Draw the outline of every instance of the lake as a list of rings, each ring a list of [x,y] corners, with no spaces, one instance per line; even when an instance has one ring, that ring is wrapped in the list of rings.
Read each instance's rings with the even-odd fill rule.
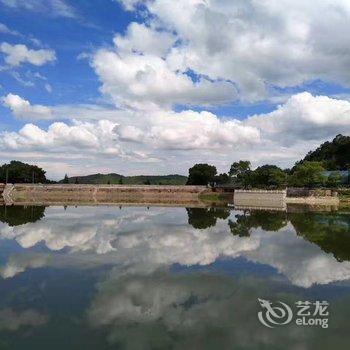
[[[317,212],[297,207],[285,211],[239,210],[223,208],[63,207],[0,207],[0,349],[263,349],[350,349],[350,213],[337,211]]]

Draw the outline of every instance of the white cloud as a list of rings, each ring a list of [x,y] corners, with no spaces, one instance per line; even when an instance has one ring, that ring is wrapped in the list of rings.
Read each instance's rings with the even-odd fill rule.
[[[13,94],[9,94],[1,99],[4,105],[10,109],[15,117],[19,119],[35,120],[38,119],[52,119],[52,113],[51,109],[45,106],[39,105],[31,105],[29,101],[25,100],[19,96]]]
[[[39,150],[46,152],[67,152],[80,153],[104,154],[110,157],[123,156],[124,154],[119,145],[114,140],[115,135],[113,130],[117,124],[106,120],[101,120],[97,123],[80,122],[76,121],[70,126],[61,122],[56,122],[50,125],[47,131],[44,130],[33,124],[26,124],[18,133],[14,132],[3,132],[2,137],[1,144],[4,148],[12,150],[24,150],[28,151]]]
[[[141,168],[141,163],[157,161],[157,173],[172,172],[187,173],[187,169],[197,162],[209,162],[217,166],[219,172],[226,171],[234,160],[245,159],[251,160],[254,166],[271,163],[286,167],[290,167],[311,149],[316,148],[320,143],[332,138],[339,133],[350,134],[350,105],[349,101],[320,96],[314,96],[308,93],[301,93],[290,97],[286,102],[270,113],[251,116],[241,121],[233,117],[223,118],[209,112],[200,112],[188,110],[181,112],[161,110],[141,111],[119,110],[109,106],[85,105],[69,106],[47,106],[34,105],[18,96],[10,94],[3,98],[4,105],[10,108],[16,118],[29,120],[50,119],[76,119],[69,123],[52,123],[47,130],[29,123],[17,132],[3,132],[0,144],[0,151],[30,156],[31,152],[35,152],[34,160],[62,151],[81,156],[81,159],[92,158],[97,168],[101,168],[102,163],[107,172],[114,171],[121,167],[130,174],[134,173],[136,164],[141,172],[155,174],[154,166],[145,164]],[[130,163],[104,163],[108,157],[118,157]],[[67,165],[77,166],[76,160],[66,159]],[[63,177],[63,173],[54,177]],[[103,160],[99,155],[104,154]]]
[[[309,93],[305,92],[290,97],[285,104],[281,105],[274,111],[268,114],[256,115],[248,118],[244,124],[250,125],[259,129],[263,135],[263,138],[267,140],[273,140],[281,144],[290,146],[302,140],[322,140],[333,137],[337,134],[341,133],[350,134],[350,101],[336,99],[325,96],[314,96]]]
[[[41,66],[47,63],[52,62],[56,60],[56,56],[55,51],[47,49],[38,49],[40,50],[29,49],[23,44],[12,45],[4,42],[0,46],[0,52],[5,53],[5,61],[8,65],[13,66],[19,66],[23,63],[28,63],[32,64],[36,66]]]
[[[118,49],[122,52],[136,52],[144,54],[148,54],[152,55],[163,56],[167,53],[176,41],[175,35],[168,32],[160,32],[145,25],[133,22],[128,27],[125,35],[117,34],[114,39],[114,43]]]
[[[23,9],[30,11],[43,13],[48,14],[55,17],[63,17],[72,18],[76,17],[75,11],[66,1],[62,0],[24,0],[26,1],[20,0],[0,0],[0,3],[10,8],[22,10]]]
[[[124,126],[116,128],[116,132],[124,141],[141,141],[155,148],[162,149],[190,150],[217,149],[224,147],[233,147],[246,144],[258,143],[260,138],[260,133],[257,128],[246,126],[241,122],[237,120],[221,120],[214,114],[206,112],[185,111],[180,113],[170,112],[156,112],[150,115],[149,121],[142,131],[135,126]]]
[[[162,0],[148,1],[120,0],[128,10],[135,10],[135,4],[142,3],[150,15],[147,20],[154,26],[175,33],[178,40],[166,58],[167,63],[172,65],[172,69],[184,72],[189,69],[214,79],[232,80],[238,86],[241,98],[248,100],[260,100],[269,96],[271,87],[276,86],[281,88],[300,85],[309,80],[321,79],[350,86],[350,72],[349,67],[350,45],[343,33],[349,32],[350,8],[347,0],[325,0],[321,2],[296,0],[268,1],[242,0],[236,1],[206,0]],[[124,40],[130,39],[128,34]]]
[[[236,93],[234,86],[226,82],[212,82],[204,78],[200,78],[198,82],[194,82],[187,74],[173,70],[163,58],[151,54],[125,53],[116,52],[111,50],[101,49],[93,56],[92,65],[103,84],[100,90],[108,96],[119,106],[146,110],[162,108],[169,108],[174,104],[197,105],[207,105],[223,104],[235,99]]]
[[[193,150],[199,152],[204,152],[209,149],[222,151],[222,149],[236,148],[259,143],[260,133],[258,129],[250,126],[246,126],[238,120],[221,120],[213,114],[206,112],[199,112],[189,111],[180,113],[168,112],[154,112],[144,116],[137,114],[131,115],[127,113],[123,115],[117,111],[110,111],[111,120],[104,120],[84,122],[76,120],[69,124],[58,122],[53,123],[45,130],[33,124],[26,124],[17,132],[3,132],[0,144],[0,149],[19,153],[36,151],[45,154],[64,152],[81,154],[82,158],[93,157],[98,162],[100,153],[107,157],[119,157],[141,162],[150,161],[159,161],[169,150],[178,151]],[[9,107],[17,118],[28,119],[45,119],[61,113],[62,117],[66,114],[60,111],[38,105],[32,105],[28,102],[15,95],[8,95],[4,100],[4,104]],[[96,117],[93,110],[86,110],[92,118]],[[97,116],[103,115],[104,111],[96,109]],[[139,124],[140,116],[144,120]]]
[[[22,36],[19,32],[12,30],[6,25],[2,23],[0,23],[0,33],[13,35],[16,36]]]

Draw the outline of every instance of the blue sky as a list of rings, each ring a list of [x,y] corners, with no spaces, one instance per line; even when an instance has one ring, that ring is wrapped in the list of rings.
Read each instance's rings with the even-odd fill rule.
[[[310,149],[342,132],[349,133],[350,45],[341,34],[349,28],[350,8],[346,1],[311,1],[308,5],[300,1],[269,1],[258,4],[253,1],[199,0],[181,1],[159,0],[91,0],[87,1],[51,0],[0,0],[0,158],[3,163],[14,158],[43,165],[51,178],[61,178],[66,172],[72,175],[95,172],[117,172],[127,174],[144,174],[187,173],[187,169],[196,162],[214,163],[220,171],[227,171],[231,162],[249,158],[255,167],[267,162],[289,167]]]
[[[101,1],[74,1],[74,18],[69,18],[33,11],[25,11],[0,4],[0,22],[24,35],[20,37],[5,33],[1,33],[1,40],[13,44],[21,43],[26,44],[30,47],[36,47],[30,39],[39,39],[43,47],[47,47],[55,50],[57,55],[57,61],[53,64],[33,68],[24,65],[15,71],[22,75],[24,80],[31,81],[24,76],[28,72],[38,72],[48,80],[32,79],[35,84],[31,88],[20,83],[7,72],[2,72],[1,77],[2,91],[10,91],[36,103],[46,105],[78,103],[91,103],[100,98],[98,79],[86,61],[77,59],[82,52],[90,52],[99,47],[111,45],[111,40],[115,32],[123,32],[130,21],[134,20],[135,16],[123,10],[119,3],[107,0],[100,7]],[[7,116],[8,125],[14,129],[23,124],[13,119],[7,108],[2,107],[0,112]],[[53,94],[45,89],[45,84],[51,84]]]

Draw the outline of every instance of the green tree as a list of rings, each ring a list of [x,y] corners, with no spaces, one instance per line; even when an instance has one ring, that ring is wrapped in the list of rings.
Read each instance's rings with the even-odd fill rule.
[[[240,160],[239,162],[235,162],[231,165],[229,173],[230,176],[237,176],[248,171],[250,171],[251,167],[251,165],[250,161],[244,160]]]
[[[327,187],[336,188],[341,184],[342,178],[341,173],[338,171],[334,172],[332,172],[328,177],[326,181],[326,185]]]
[[[121,176],[118,182],[121,186],[123,183],[123,179]]]
[[[6,182],[6,176],[8,176],[8,182],[13,183],[30,183],[34,180],[35,183],[44,183],[48,182],[45,175],[46,172],[41,168],[37,166],[24,163],[17,161],[12,161],[8,164],[5,164],[0,167],[0,182]]]
[[[215,166],[213,166],[206,164],[197,164],[190,168],[189,171],[189,175],[187,183],[187,185],[206,185],[214,181],[214,178],[217,173],[217,170]]]
[[[214,181],[215,183],[220,185],[227,184],[230,182],[230,178],[228,174],[224,173],[217,175],[214,177]]]
[[[251,180],[252,171],[251,170],[251,165],[250,161],[244,160],[240,160],[239,162],[235,162],[231,165],[229,173],[230,176],[233,177],[233,183],[237,186],[241,186],[245,188],[249,187]]]
[[[292,172],[288,179],[288,185],[296,187],[307,187],[311,188],[323,185],[325,182],[325,176],[324,174],[325,170],[323,166],[322,162],[305,161],[305,162],[297,164],[292,170]]]
[[[350,167],[350,136],[344,136],[339,134],[330,142],[328,141],[324,143],[314,151],[310,151],[305,158],[300,162],[311,161],[322,162],[324,166],[327,170],[348,170]]]
[[[260,167],[253,171],[250,177],[251,186],[261,188],[280,188],[285,187],[286,183],[287,176],[285,172],[277,166],[273,165],[264,165]]]

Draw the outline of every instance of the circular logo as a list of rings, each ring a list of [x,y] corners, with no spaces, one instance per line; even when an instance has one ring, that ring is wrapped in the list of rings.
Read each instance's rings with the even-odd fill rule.
[[[265,326],[269,328],[273,328],[276,326],[285,325],[291,322],[293,315],[291,308],[286,304],[280,301],[273,303],[267,300],[257,298],[263,310],[258,313],[258,318],[261,323]]]

